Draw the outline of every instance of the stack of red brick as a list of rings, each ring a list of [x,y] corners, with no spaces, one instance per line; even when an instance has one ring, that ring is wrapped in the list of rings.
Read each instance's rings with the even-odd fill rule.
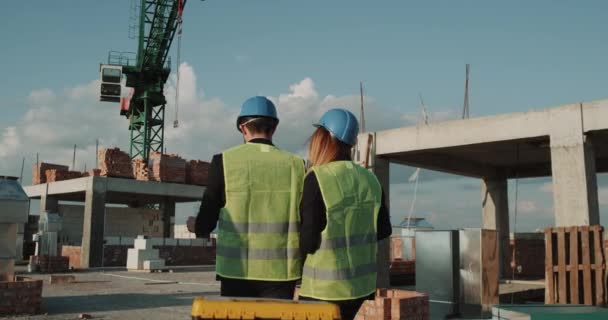
[[[41,300],[43,281],[41,280],[34,280],[24,277],[16,277],[13,280],[0,282],[0,316],[5,316],[19,314],[36,314],[40,312]]]
[[[195,185],[205,185],[208,183],[209,167],[210,163],[199,160],[195,160],[187,161],[176,155],[161,154],[160,152],[151,152],[149,162],[145,163],[142,159],[137,159],[132,162],[130,156],[118,148],[113,148],[109,149],[103,149],[98,152],[98,163],[99,169],[93,169],[83,173],[80,172],[70,171],[68,166],[45,163],[34,164],[32,172],[32,184],[39,184],[83,177],[97,176],[112,177],[135,179],[143,181],[150,181],[180,183],[185,183]]]
[[[82,176],[85,177],[100,176],[101,172],[101,170],[99,169],[92,169],[88,171],[83,173]]]
[[[131,160],[129,155],[118,148],[113,148],[111,149],[103,149],[98,152],[98,166],[100,170],[100,175],[103,176],[125,178],[133,178],[133,172]]]
[[[396,274],[394,275],[409,274],[415,274],[415,261],[405,261],[400,259],[396,259],[392,261],[391,262],[389,271],[391,275]]]
[[[144,161],[143,159],[139,158],[133,162],[133,174],[136,180],[147,181],[151,180],[150,179],[150,173],[147,165]]]
[[[45,172],[46,178],[46,182],[53,182],[79,178],[83,176],[82,172],[64,170],[54,169],[46,169]]]
[[[197,160],[192,160],[187,162],[186,171],[186,183],[196,185],[207,185],[210,164],[208,162]]]
[[[428,296],[417,292],[400,290],[384,289],[377,289],[375,300],[368,300],[363,303],[354,320],[424,320],[429,319],[429,305]]]
[[[32,170],[32,184],[34,185],[39,184],[43,184],[47,182],[46,173],[47,170],[55,170],[68,171],[70,167],[66,166],[48,163],[41,162],[33,165]]]
[[[150,173],[150,180],[154,181],[163,182],[186,183],[186,161],[178,156],[176,155],[168,155],[157,152],[151,152],[148,166]]]
[[[59,256],[44,256],[39,256],[41,257],[31,256],[30,259],[30,264],[38,265],[39,271],[42,273],[56,273],[67,272],[69,269],[69,257]]]

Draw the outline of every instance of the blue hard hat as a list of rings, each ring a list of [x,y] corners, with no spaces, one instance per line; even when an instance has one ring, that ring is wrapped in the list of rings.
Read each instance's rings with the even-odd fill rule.
[[[326,112],[315,126],[324,128],[330,132],[336,139],[348,145],[354,145],[356,142],[358,131],[358,122],[354,114],[347,110],[339,108],[335,108]]]
[[[240,131],[239,124],[240,119],[244,117],[263,117],[270,118],[278,120],[277,112],[274,103],[265,97],[261,96],[256,96],[246,100],[241,107],[241,111],[237,119],[236,125],[238,130]]]

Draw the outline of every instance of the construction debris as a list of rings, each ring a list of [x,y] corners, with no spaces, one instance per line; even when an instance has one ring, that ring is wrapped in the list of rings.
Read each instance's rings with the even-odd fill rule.
[[[186,183],[196,185],[207,185],[210,164],[208,162],[197,160],[192,160],[187,162],[186,169]]]
[[[99,151],[98,156],[98,164],[100,171],[101,176],[113,177],[128,178],[133,178],[133,172],[131,160],[129,155],[118,148],[111,149],[103,149]]]
[[[178,156],[172,154],[170,155],[162,154],[158,152],[151,152],[148,167],[150,171],[150,180],[154,181],[163,182],[186,183],[186,161]]]
[[[46,170],[50,170],[51,169],[67,171],[69,170],[69,167],[67,166],[55,164],[40,162],[42,163],[35,163],[32,168],[32,184],[35,185],[39,184],[43,184],[47,182],[46,174]]]

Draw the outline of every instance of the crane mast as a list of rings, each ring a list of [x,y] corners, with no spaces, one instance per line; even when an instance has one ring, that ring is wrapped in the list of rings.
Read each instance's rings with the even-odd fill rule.
[[[135,8],[138,15],[137,35],[138,43],[136,56],[132,53],[110,51],[108,58],[108,65],[101,65],[101,101],[117,102],[121,100],[120,83],[115,82],[119,71],[126,79],[125,85],[132,90],[130,99],[123,102],[120,113],[129,119],[130,141],[130,152],[131,158],[141,157],[147,162],[151,151],[163,152],[164,143],[165,107],[167,102],[164,92],[164,87],[171,71],[169,52],[172,42],[181,22],[181,16],[186,0],[134,0],[140,3]],[[114,75],[113,79],[104,75]]]

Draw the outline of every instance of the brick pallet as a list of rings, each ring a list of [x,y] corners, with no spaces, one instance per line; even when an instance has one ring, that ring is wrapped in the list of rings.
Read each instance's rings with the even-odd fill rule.
[[[111,149],[103,149],[98,152],[98,166],[100,170],[100,176],[114,177],[123,178],[133,178],[133,172],[131,160],[129,155],[118,148],[113,148]]]
[[[355,317],[355,320],[397,320],[401,319],[416,320],[424,320],[429,319],[429,303],[428,296],[421,293],[410,291],[386,289],[377,289],[375,300],[366,300],[361,307]]]
[[[580,226],[549,228],[545,229],[545,304],[571,304],[602,305],[606,304],[606,263],[603,236],[603,227],[598,225],[591,226]]]
[[[51,169],[68,171],[69,167],[67,166],[55,164],[40,162],[42,163],[37,163],[32,166],[32,185],[42,184],[46,183],[46,171]]]
[[[67,272],[69,269],[69,257],[59,256],[40,256],[37,260],[38,265],[41,273],[58,273]]]
[[[83,176],[82,172],[64,170],[52,169],[47,169],[46,171],[45,169],[46,182],[53,182],[79,178]]]
[[[20,314],[36,314],[40,312],[43,281],[41,280],[34,280],[24,277],[16,277],[10,281],[4,281],[0,282],[0,316],[4,316]]]
[[[157,152],[151,152],[148,167],[150,171],[150,180],[161,182],[186,183],[186,161],[178,156],[176,155],[168,155]]]
[[[209,168],[210,164],[207,162],[198,160],[192,160],[186,163],[186,183],[196,185],[207,185],[208,181]]]

